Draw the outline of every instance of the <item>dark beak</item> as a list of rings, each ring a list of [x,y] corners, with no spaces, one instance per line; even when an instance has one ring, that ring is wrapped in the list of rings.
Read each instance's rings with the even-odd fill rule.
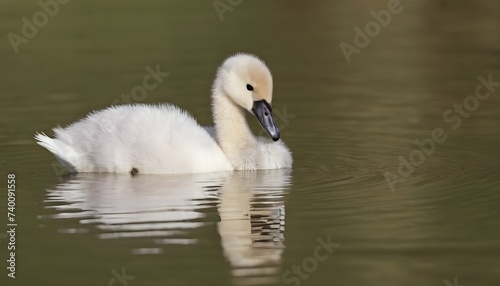
[[[274,120],[272,116],[272,109],[270,105],[264,100],[254,102],[252,110],[254,114],[257,118],[260,124],[268,133],[275,142],[280,139],[280,133],[278,128],[276,125]]]

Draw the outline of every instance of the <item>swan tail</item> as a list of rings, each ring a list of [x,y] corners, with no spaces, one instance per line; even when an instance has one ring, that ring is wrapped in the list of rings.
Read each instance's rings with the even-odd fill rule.
[[[52,138],[48,136],[43,133],[36,133],[34,137],[38,144],[45,148],[55,155],[56,158],[63,167],[67,169],[71,172],[77,172],[76,165],[70,162],[75,162],[78,157],[78,152],[71,146],[65,142],[61,140],[56,138]]]

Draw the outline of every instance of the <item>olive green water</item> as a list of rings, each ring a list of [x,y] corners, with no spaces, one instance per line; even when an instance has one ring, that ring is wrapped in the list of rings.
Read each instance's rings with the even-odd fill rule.
[[[41,9],[36,1],[4,1],[0,5],[0,138],[1,188],[0,229],[1,285],[343,285],[499,285],[500,264],[500,87],[479,87],[481,100],[474,96],[481,77],[500,82],[500,4],[496,1],[401,1],[400,12],[347,62],[338,44],[344,42],[354,46],[355,26],[363,28],[373,19],[369,11],[387,9],[387,1],[241,1],[219,1],[236,5],[219,17],[211,1],[72,1],[59,7],[59,11],[26,43],[20,43],[16,54],[7,36],[10,31],[22,36],[22,16],[30,19]],[[189,111],[204,125],[211,124],[209,93],[215,69],[226,56],[239,51],[255,53],[266,61],[274,74],[274,114],[295,160],[293,170],[223,174],[168,176],[85,174],[64,177],[52,154],[34,143],[34,132],[50,133],[55,125],[65,126],[93,110],[128,101],[120,97],[141,85],[148,66],[170,74],[153,89],[129,101],[150,103],[171,102]],[[16,279],[7,278],[7,176],[10,172],[16,174]],[[471,110],[453,111],[455,104],[467,105]],[[260,126],[249,116],[253,129],[259,134]],[[427,142],[421,153],[414,141]]]

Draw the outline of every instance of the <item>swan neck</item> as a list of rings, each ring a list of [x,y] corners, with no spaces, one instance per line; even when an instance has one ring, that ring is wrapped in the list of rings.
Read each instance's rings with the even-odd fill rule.
[[[256,140],[251,131],[247,123],[245,116],[245,110],[237,105],[223,92],[219,90],[215,90],[213,94],[212,110],[215,127],[217,134],[217,139],[218,143],[229,158],[230,157],[240,154],[241,150],[246,148],[250,145],[255,144]]]

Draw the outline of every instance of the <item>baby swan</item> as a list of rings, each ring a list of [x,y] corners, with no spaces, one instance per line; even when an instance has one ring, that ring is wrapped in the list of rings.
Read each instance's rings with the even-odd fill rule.
[[[280,134],[273,118],[271,105],[273,84],[271,73],[265,64],[255,56],[248,54],[237,54],[226,59],[219,68],[212,89],[212,108],[214,127],[201,127],[191,115],[171,104],[153,105],[139,104],[115,106],[95,112],[65,128],[54,127],[55,138],[51,138],[42,133],[34,135],[38,144],[52,152],[60,163],[72,172],[108,172],[138,174],[174,174],[242,170],[291,168],[292,164],[291,152],[280,139]],[[254,136],[247,125],[245,110],[254,114],[261,125],[275,142],[265,138]]]

